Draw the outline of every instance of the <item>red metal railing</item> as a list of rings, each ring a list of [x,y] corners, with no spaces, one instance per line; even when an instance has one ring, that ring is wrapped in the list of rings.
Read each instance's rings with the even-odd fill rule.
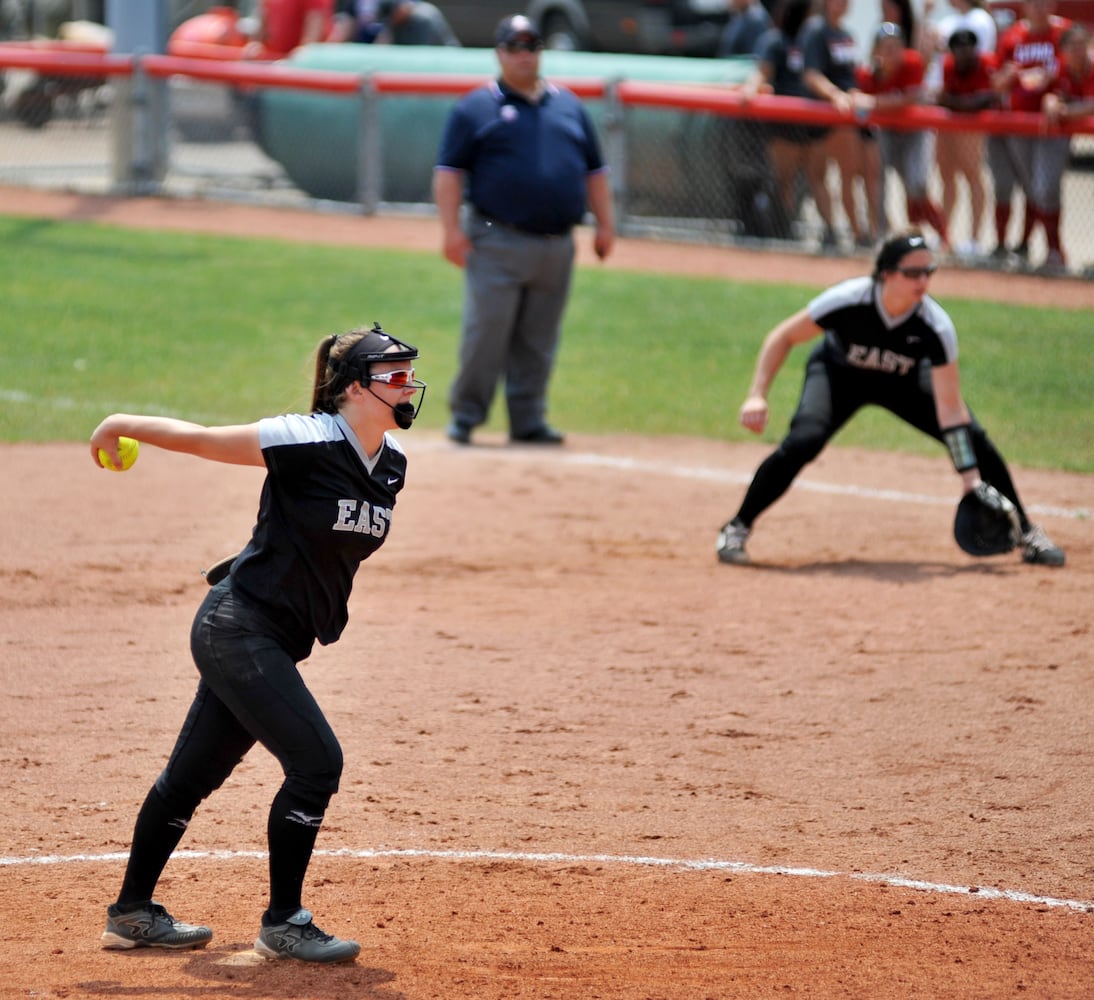
[[[1045,118],[1040,114],[991,111],[972,113],[952,113],[940,107],[925,105],[887,112],[879,111],[858,118],[841,113],[825,103],[803,99],[762,95],[746,100],[738,88],[720,88],[709,85],[697,85],[622,81],[617,88],[617,97],[622,105],[653,107],[704,112],[763,121],[800,123],[826,126],[845,125],[851,122],[872,123],[887,128],[914,130],[931,129],[945,131],[1036,136],[1046,134]],[[1094,133],[1094,115],[1073,121],[1058,133]]]
[[[110,54],[89,44],[54,41],[0,43],[0,67],[27,69],[50,75],[92,77],[126,76],[140,70],[155,78],[182,76],[229,85],[300,89],[340,94],[358,93],[367,79],[376,93],[458,96],[483,83],[487,76],[382,72],[370,74],[304,69],[281,63],[158,55],[131,56]],[[705,84],[682,84],[623,80],[615,84],[615,96],[621,105],[709,113],[747,119],[826,125],[848,124],[860,120],[840,113],[824,103],[800,99],[759,95],[746,102],[739,88]],[[894,112],[874,112],[862,120],[886,127],[1036,136],[1046,133],[1045,119],[1038,114],[988,111],[971,114],[955,114],[938,107],[925,105]],[[557,79],[584,99],[601,99],[609,92],[609,82],[602,79]],[[1061,132],[1094,134],[1094,115],[1070,122]]]

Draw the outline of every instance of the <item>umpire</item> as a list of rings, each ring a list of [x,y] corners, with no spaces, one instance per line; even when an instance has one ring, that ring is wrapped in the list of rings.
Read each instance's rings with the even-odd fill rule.
[[[456,443],[470,444],[472,430],[486,421],[498,382],[504,378],[510,437],[515,442],[552,445],[563,444],[563,435],[547,423],[547,389],[557,350],[574,264],[573,229],[589,209],[595,219],[594,251],[601,260],[610,253],[615,236],[608,173],[594,128],[584,107],[571,91],[544,81],[539,74],[543,39],[536,24],[523,15],[512,15],[499,22],[495,35],[500,77],[468,94],[454,108],[446,122],[434,175],[433,192],[443,228],[443,254],[452,264],[465,269],[465,296],[458,372],[449,394],[451,417],[447,436]],[[461,226],[461,209],[465,196],[470,206]]]

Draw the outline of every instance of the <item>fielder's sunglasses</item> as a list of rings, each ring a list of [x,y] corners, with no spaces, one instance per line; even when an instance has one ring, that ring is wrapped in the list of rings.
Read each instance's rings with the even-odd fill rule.
[[[412,388],[417,389],[426,387],[426,383],[415,378],[415,369],[405,369],[403,370],[396,370],[384,373],[370,375],[368,380],[379,382],[399,388]]]
[[[897,268],[897,271],[903,276],[911,280],[917,280],[922,278],[929,277],[935,273],[937,269],[937,265],[933,265],[922,267],[909,267]]]

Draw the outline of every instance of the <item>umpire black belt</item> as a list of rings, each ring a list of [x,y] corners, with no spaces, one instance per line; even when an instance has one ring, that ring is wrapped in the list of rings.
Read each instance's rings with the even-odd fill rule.
[[[503,221],[476,208],[472,210],[478,218],[490,225],[494,225],[526,235],[541,238],[556,238],[568,236],[571,232],[573,227],[567,227],[560,231],[540,231]]]

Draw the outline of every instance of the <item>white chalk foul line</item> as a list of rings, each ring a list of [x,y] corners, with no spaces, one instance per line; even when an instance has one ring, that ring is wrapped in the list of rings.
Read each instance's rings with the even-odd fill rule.
[[[582,854],[469,850],[461,851],[410,849],[351,849],[315,850],[315,856],[364,860],[390,858],[466,861],[506,861],[524,864],[590,864],[668,868],[692,871],[722,871],[742,874],[777,875],[803,878],[848,879],[874,884],[897,886],[931,893],[968,896],[981,900],[1029,903],[1049,908],[1059,908],[1083,912],[1094,912],[1094,902],[1044,896],[1021,891],[978,886],[962,886],[931,882],[881,873],[849,873],[801,867],[755,865],[747,862],[711,859],[687,859],[601,854]],[[120,862],[128,858],[127,851],[100,854],[0,856],[0,866],[42,866],[78,863]],[[263,851],[184,851],[172,855],[177,858],[215,861],[245,859],[265,860],[269,855]]]
[[[663,462],[592,453],[547,449],[491,449],[478,449],[478,455],[491,461],[500,460],[532,461],[541,465],[550,460],[561,463],[719,483],[748,486],[754,473],[706,466],[671,465]],[[950,507],[955,507],[955,497],[939,496],[888,489],[879,489],[849,484],[837,484],[803,478],[795,479],[794,488],[817,493],[848,496],[907,504],[911,503]],[[1094,516],[1091,510],[1083,508],[1071,508],[1029,503],[1025,508],[1032,514],[1082,520]],[[476,454],[475,449],[440,443],[422,450],[441,450],[457,448],[464,454]]]

